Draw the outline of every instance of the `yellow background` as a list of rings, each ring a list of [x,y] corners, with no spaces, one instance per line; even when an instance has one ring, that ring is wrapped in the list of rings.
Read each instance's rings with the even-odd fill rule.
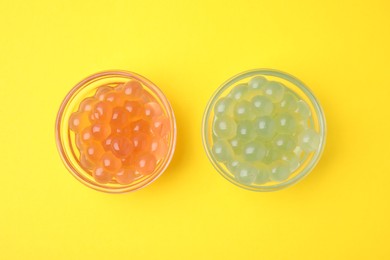
[[[0,116],[1,120],[0,137],[0,259],[334,259],[389,259],[390,207],[390,137],[390,83],[390,3],[385,0],[357,1],[279,1],[209,1],[95,1],[3,1],[0,8]],[[239,189],[222,178],[208,161],[201,143],[201,119],[208,100],[217,87],[230,77],[244,70],[263,67],[278,69],[292,74],[304,81],[318,97],[324,109],[328,125],[328,140],[322,159],[312,173],[300,183],[283,191],[268,193],[257,193]],[[171,102],[177,116],[178,140],[176,152],[170,167],[155,183],[140,191],[123,195],[104,194],[87,188],[70,175],[60,160],[55,144],[54,124],[57,111],[63,98],[76,83],[88,75],[106,69],[122,69],[136,72],[150,79],[163,90]]]

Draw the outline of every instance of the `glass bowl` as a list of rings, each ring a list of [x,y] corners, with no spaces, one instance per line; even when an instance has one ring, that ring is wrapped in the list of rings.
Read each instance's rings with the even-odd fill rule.
[[[137,190],[143,188],[157,179],[165,170],[169,164],[174,153],[176,141],[176,123],[174,114],[171,106],[167,99],[160,89],[149,80],[135,73],[124,71],[105,71],[89,76],[80,82],[67,94],[60,107],[56,120],[55,131],[57,147],[63,162],[72,175],[78,180],[87,186],[96,190],[109,193],[123,193]],[[90,171],[81,166],[80,159],[80,152],[77,147],[75,133],[69,129],[69,120],[72,114],[77,111],[81,103],[85,98],[94,96],[97,89],[102,86],[108,86],[115,87],[130,80],[136,80],[141,83],[148,96],[153,98],[156,103],[157,101],[162,109],[162,113],[169,119],[169,132],[167,135],[167,152],[165,156],[158,161],[154,170],[151,174],[143,176],[139,175],[131,184],[120,184],[113,179],[107,183],[100,183],[95,180]]]
[[[324,114],[318,101],[306,85],[296,78],[284,72],[268,69],[257,69],[241,73],[228,80],[220,86],[210,99],[204,114],[202,128],[203,145],[207,155],[213,166],[225,179],[242,188],[254,191],[276,191],[295,184],[311,172],[320,158],[324,148],[326,136],[326,126]],[[254,103],[261,98],[254,98],[255,95],[278,98],[271,86],[276,85],[284,87],[283,93],[289,93],[289,99],[283,94],[282,101],[271,100],[272,107],[269,111],[263,107],[268,101],[263,104],[262,110],[255,110]],[[291,118],[298,120],[291,124],[296,129],[287,136],[276,131],[283,130],[286,114]],[[271,126],[280,126],[280,128],[272,127],[272,134],[265,138],[260,129],[262,122],[268,122],[263,118],[268,118]],[[305,104],[307,119],[298,119],[302,112],[290,100],[299,101],[299,105]],[[253,126],[254,130],[249,142],[239,138],[245,131],[250,132]],[[314,151],[305,152],[306,140],[317,140],[310,142],[316,145]],[[226,127],[226,122],[232,122],[231,117],[235,122],[233,127]],[[281,152],[274,146],[290,149],[289,151]],[[257,114],[252,111],[270,114],[265,116]],[[312,132],[313,138],[303,139]],[[283,169],[290,169],[287,175]],[[279,142],[288,139],[292,142]],[[291,146],[278,146],[291,143]],[[245,109],[252,112],[244,113]],[[285,104],[292,104],[290,108]],[[235,130],[235,136],[231,135]],[[256,143],[257,147],[251,144]],[[307,128],[313,130],[303,130]]]

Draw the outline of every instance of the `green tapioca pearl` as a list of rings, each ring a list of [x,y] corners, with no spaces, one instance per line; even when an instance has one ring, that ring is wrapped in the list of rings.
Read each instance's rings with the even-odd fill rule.
[[[229,140],[229,142],[232,148],[236,155],[241,154],[244,146],[246,142],[244,141],[246,140],[239,139],[236,135],[235,137]]]
[[[287,162],[289,165],[290,171],[292,172],[296,170],[299,167],[300,163],[299,157],[294,153],[292,152],[286,152],[282,154],[280,159]]]
[[[290,170],[289,164],[285,161],[280,160],[271,164],[270,169],[271,167],[271,170],[270,179],[274,181],[279,182],[286,180],[289,176],[291,171]]]
[[[289,91],[285,91],[285,93],[282,99],[278,105],[279,112],[280,111],[288,111],[292,112],[296,110],[298,105],[298,98],[288,90]]]
[[[230,92],[228,96],[236,100],[240,100],[249,90],[248,85],[244,83],[240,84],[239,84],[234,87],[233,88]]]
[[[280,102],[282,99],[284,94],[285,88],[281,83],[273,81],[269,81],[264,87],[264,89],[263,91],[265,96],[266,96],[271,99],[274,103]]]
[[[270,99],[264,96],[260,95],[256,95],[251,99],[251,103],[253,108],[253,112],[258,116],[266,116],[271,115],[274,109],[274,105]]]
[[[306,152],[312,152],[317,150],[319,146],[320,142],[320,138],[319,134],[312,129],[305,129],[298,137],[298,143],[302,150]]]
[[[279,149],[273,148],[267,150],[267,153],[264,159],[264,162],[268,164],[272,163],[273,162],[281,159],[282,153]]]
[[[238,100],[234,107],[234,116],[236,120],[250,120],[254,118],[255,116],[253,112],[251,103],[249,101],[245,100]]]
[[[213,131],[214,133],[217,137],[225,139],[229,139],[235,136],[236,134],[237,129],[237,125],[236,123],[231,117],[227,116],[220,116],[222,117],[217,117],[215,121],[214,120]]]
[[[311,115],[311,111],[309,107],[305,101],[301,100],[300,99],[297,103],[297,107],[295,111],[296,114],[302,119],[307,120]]]
[[[257,177],[258,171],[255,167],[247,163],[240,163],[237,167],[235,172],[235,176],[238,182],[243,183],[241,184],[249,185],[253,183]]]
[[[278,134],[273,140],[273,144],[275,148],[280,150],[281,151],[293,151],[296,146],[296,138],[291,135],[285,134]]]
[[[227,97],[223,97],[225,98],[220,98],[216,103],[214,107],[214,113],[218,116],[224,115],[231,116],[233,115],[233,112],[235,104],[235,100],[233,98]]]
[[[274,136],[275,132],[275,123],[273,119],[269,116],[261,116],[263,117],[259,117],[254,120],[253,125],[254,130],[258,138],[265,140],[269,140]]]
[[[252,140],[256,137],[256,134],[254,130],[253,124],[251,121],[245,120],[237,123],[237,127],[236,138],[245,142],[248,142]]]
[[[278,114],[275,118],[276,131],[279,133],[294,134],[297,129],[297,122],[295,118],[295,117],[288,113],[280,113],[282,114]]]
[[[240,162],[237,160],[232,159],[232,160],[225,162],[225,165],[226,167],[229,171],[231,173],[234,175],[237,171],[238,165],[239,167]]]
[[[225,140],[218,140],[216,141],[215,141],[212,148],[212,152],[214,156],[215,159],[220,162],[225,162],[231,160],[234,154],[232,149],[229,143]]]
[[[262,161],[266,155],[267,151],[265,145],[259,142],[251,142],[243,146],[242,154],[245,160],[248,161]]]
[[[248,85],[251,90],[262,90],[262,89],[265,85],[268,82],[266,78],[262,76],[255,76],[257,77],[253,77],[249,82]]]
[[[264,183],[268,182],[270,177],[271,171],[270,167],[264,164],[260,164],[255,168],[257,169],[257,173],[256,177],[254,181],[255,184],[264,184]]]

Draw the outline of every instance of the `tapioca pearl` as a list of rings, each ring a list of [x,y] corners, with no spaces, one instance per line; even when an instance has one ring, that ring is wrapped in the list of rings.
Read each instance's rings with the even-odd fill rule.
[[[297,129],[297,123],[295,117],[288,113],[281,113],[276,116],[274,120],[275,121],[276,131],[279,133],[287,134],[291,134],[295,132]]]
[[[159,160],[163,158],[167,155],[168,151],[168,146],[166,142],[161,138],[157,138],[155,137],[151,139],[150,152],[155,156],[156,160]]]
[[[111,129],[109,125],[101,123],[91,124],[91,129],[92,137],[94,140],[101,141],[105,140],[111,133]]]
[[[278,110],[281,111],[287,111],[292,112],[296,110],[298,105],[298,98],[292,93],[288,90],[289,91],[285,91],[285,93],[282,99],[278,105]]]
[[[154,102],[149,102],[145,104],[144,107],[143,113],[146,118],[151,119],[158,116],[162,115],[163,112],[161,107],[158,103]]]
[[[258,116],[266,116],[271,115],[274,109],[274,105],[270,99],[264,96],[260,95],[256,95],[251,99],[251,103],[253,108],[253,112]]]
[[[214,133],[218,138],[229,139],[234,137],[236,133],[237,129],[237,125],[235,121],[230,117],[226,116],[222,116],[216,118],[213,125],[213,131]]]
[[[246,141],[241,139],[236,136],[235,137],[231,139],[228,141],[231,146],[233,150],[236,155],[241,155],[244,146],[247,142]]]
[[[87,159],[91,162],[95,164],[97,164],[100,162],[101,158],[105,152],[101,144],[97,142],[91,142],[85,146],[84,152]]]
[[[320,137],[318,133],[312,129],[305,129],[298,137],[298,143],[301,148],[306,152],[312,152],[317,150],[319,146],[320,142]]]
[[[270,179],[273,181],[278,182],[285,181],[290,175],[290,169],[289,164],[285,161],[280,160],[275,162],[270,165],[271,170]]]
[[[135,169],[140,173],[143,175],[148,175],[154,172],[157,163],[156,159],[153,155],[149,153],[145,153],[145,154],[140,155],[136,158],[134,162],[135,164]]]
[[[83,130],[82,131],[80,135],[80,140],[79,145],[83,146],[87,143],[91,142],[93,139],[92,131],[90,126],[88,127]]]
[[[255,130],[252,121],[245,120],[243,121],[238,122],[237,127],[236,135],[237,139],[242,140],[245,142],[249,142],[253,140],[256,136]]]
[[[311,111],[309,107],[305,101],[303,100],[299,100],[297,103],[297,107],[295,111],[296,114],[302,119],[307,120],[311,115]]]
[[[93,170],[93,169],[95,166],[95,164],[87,159],[86,155],[84,154],[86,153],[81,153],[79,158],[80,164],[83,169],[88,171]]]
[[[113,109],[110,123],[112,127],[117,128],[121,128],[125,127],[128,123],[128,120],[130,116],[129,112],[123,107],[114,107]]]
[[[292,151],[296,147],[297,141],[296,143],[296,138],[290,135],[284,134],[280,134],[274,137],[273,142],[275,148],[280,150],[281,151]]]
[[[263,94],[272,100],[272,102],[277,103],[281,101],[283,97],[285,89],[285,88],[281,83],[273,81],[269,81],[264,87]]]
[[[116,173],[115,174],[115,179],[119,184],[126,185],[132,183],[136,178],[137,177],[135,172],[133,169],[127,168],[123,168]]]
[[[252,106],[250,102],[246,100],[240,100],[235,104],[234,111],[234,116],[236,120],[253,120],[255,116],[252,110]]]
[[[258,170],[253,166],[248,163],[240,163],[237,167],[236,171],[235,172],[235,176],[238,182],[245,185],[249,185],[253,183],[255,180],[258,173]]]
[[[143,107],[141,103],[137,101],[127,101],[124,103],[124,107],[129,113],[129,115],[128,120],[133,121],[135,121],[143,117]]]
[[[256,177],[254,181],[254,183],[259,185],[267,183],[269,180],[271,172],[271,168],[267,165],[263,164],[260,164],[256,166],[257,172]]]
[[[103,167],[98,167],[93,170],[93,176],[95,180],[96,181],[100,183],[105,184],[111,181],[113,176],[110,172],[106,171]]]
[[[122,167],[122,163],[120,159],[115,156],[112,152],[105,152],[101,158],[101,162],[104,169],[106,171],[113,173],[117,172]]]
[[[115,91],[113,91],[106,94],[104,100],[105,101],[110,102],[108,103],[112,104],[112,107],[118,106],[121,107],[123,106],[125,101],[126,101],[126,97],[122,94]]]
[[[268,140],[272,139],[275,133],[275,123],[273,119],[269,116],[263,116],[256,118],[253,123],[254,130],[256,134],[259,139]]]
[[[231,174],[235,175],[235,171],[236,172],[238,167],[240,163],[238,160],[234,159],[228,161],[227,160],[224,164],[227,169]]]
[[[310,128],[308,119],[298,119],[297,124],[296,133],[300,133],[309,128]]]
[[[169,135],[171,128],[171,122],[166,116],[162,115],[158,117],[153,119],[151,122],[151,129],[153,134],[158,136],[161,137],[166,137]]]
[[[134,166],[134,162],[136,155],[137,154],[131,154],[131,155],[125,158],[121,158],[122,165],[122,169],[125,168],[132,168],[133,170]]]
[[[244,146],[242,153],[244,159],[248,161],[261,161],[264,159],[267,152],[265,145],[259,142],[251,142],[245,145]]]
[[[268,149],[267,152],[266,157],[265,155],[264,162],[267,164],[271,164],[273,162],[281,159],[282,153],[280,150],[273,147],[273,148]]]
[[[214,113],[218,116],[226,115],[227,116],[233,116],[233,111],[235,106],[236,100],[230,97],[222,97],[224,98],[220,98],[216,103],[214,107]]]
[[[113,107],[112,108],[112,104],[106,101],[101,101],[96,104],[91,112],[90,119],[93,122],[108,122],[111,120]]]
[[[142,98],[144,90],[141,83],[135,80],[131,80],[131,81],[126,82],[123,87],[123,92],[128,100],[137,100]]]
[[[134,146],[130,139],[122,135],[114,136],[111,142],[111,150],[114,155],[119,158],[125,158],[129,156],[130,156],[134,149]]]
[[[81,132],[82,130],[88,126],[89,122],[89,117],[87,112],[81,112],[77,111],[77,112],[72,113],[69,119],[69,129],[77,133]]]
[[[85,98],[80,104],[79,107],[79,111],[82,112],[88,112],[92,111],[93,108],[96,103],[97,103],[97,99],[96,99],[93,97],[87,97],[89,98]]]
[[[212,149],[212,153],[215,159],[220,162],[224,162],[228,161],[232,158],[234,153],[233,152],[232,148],[229,143],[225,140],[218,140],[214,142]]]
[[[124,134],[129,135],[136,133],[144,133],[149,134],[151,130],[150,124],[147,120],[143,119],[141,119],[134,122],[132,122],[127,126],[123,129]]]
[[[141,153],[147,151],[149,151],[151,142],[151,136],[147,134],[143,133],[136,133],[128,137],[133,144],[134,148],[134,153]]]
[[[255,76],[257,77],[253,77],[249,82],[248,85],[251,91],[252,90],[261,91],[266,84],[268,82],[266,78],[262,76]]]
[[[102,86],[98,88],[94,96],[94,97],[100,101],[103,101],[105,99],[105,95],[108,93],[112,92],[113,90],[113,88],[109,86]]]
[[[300,146],[299,145],[295,147],[293,151],[293,152],[297,157],[301,164],[303,162],[301,162],[303,155],[304,157],[304,152]]]
[[[249,90],[248,85],[243,83],[241,84],[239,84],[233,87],[228,96],[236,100],[240,100]]]
[[[300,165],[300,161],[298,156],[295,153],[291,152],[286,152],[281,155],[281,160],[285,161],[289,164],[289,168],[291,172],[295,171],[299,166]]]

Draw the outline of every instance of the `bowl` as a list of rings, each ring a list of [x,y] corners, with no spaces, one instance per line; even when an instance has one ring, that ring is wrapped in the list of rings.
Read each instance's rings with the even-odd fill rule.
[[[74,177],[85,185],[96,190],[109,193],[123,193],[141,189],[156,180],[165,170],[169,164],[174,153],[176,141],[176,126],[175,117],[171,105],[161,90],[149,80],[133,72],[116,70],[96,73],[84,79],[74,86],[66,96],[61,105],[56,119],[55,132],[57,147],[63,162],[69,171]]]
[[[228,80],[220,86],[210,99],[204,113],[202,129],[203,146],[210,161],[214,167],[225,179],[242,188],[253,191],[274,191],[282,189],[297,183],[311,172],[318,162],[324,149],[326,136],[326,125],[323,111],[317,99],[305,84],[293,76],[280,71],[269,69],[256,69],[241,73]]]

